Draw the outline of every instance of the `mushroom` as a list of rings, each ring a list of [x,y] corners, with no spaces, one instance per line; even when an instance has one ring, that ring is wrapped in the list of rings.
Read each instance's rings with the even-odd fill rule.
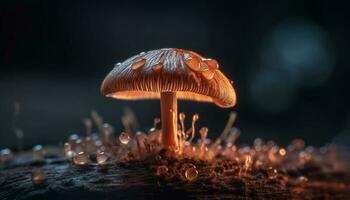
[[[178,150],[178,128],[177,99],[189,100],[205,102],[212,102],[221,107],[225,108],[234,106],[236,103],[236,94],[231,82],[218,68],[219,66],[216,60],[204,58],[197,53],[187,50],[172,48],[165,48],[141,53],[132,57],[121,63],[117,63],[111,72],[107,75],[102,84],[101,89],[102,94],[109,97],[126,100],[155,99],[160,99],[161,110],[162,140],[164,147],[175,152]]]

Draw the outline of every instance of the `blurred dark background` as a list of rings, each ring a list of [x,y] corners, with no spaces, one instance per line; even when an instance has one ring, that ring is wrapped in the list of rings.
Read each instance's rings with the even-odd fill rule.
[[[239,143],[250,143],[256,137],[275,140],[284,146],[294,138],[304,138],[307,144],[318,145],[335,142],[341,145],[349,145],[350,138],[349,55],[350,16],[347,4],[336,1],[318,1],[293,0],[269,2],[237,1],[167,1],[152,2],[120,1],[1,1],[0,10],[0,148],[15,147],[16,137],[11,128],[15,101],[20,104],[20,114],[16,125],[24,131],[24,146],[29,148],[36,144],[55,144],[66,139],[71,132],[84,134],[84,128],[81,119],[89,116],[92,109],[98,111],[106,121],[114,125],[118,134],[122,129],[120,119],[124,107],[128,106],[135,111],[143,130],[152,127],[152,117],[160,116],[159,101],[118,101],[101,96],[99,89],[102,80],[116,62],[122,61],[140,52],[159,48],[170,47],[189,49],[218,60],[222,71],[233,80],[238,96],[238,105],[232,109],[238,111],[238,119],[236,125],[243,131]],[[199,126],[208,125],[211,137],[217,136],[225,125],[230,109],[222,109],[212,104],[181,101],[178,108],[188,114],[200,113]]]

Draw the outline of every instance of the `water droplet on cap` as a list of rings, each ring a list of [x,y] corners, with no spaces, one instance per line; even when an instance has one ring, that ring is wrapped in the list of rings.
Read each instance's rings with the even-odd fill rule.
[[[218,69],[219,68],[219,64],[218,63],[215,59],[207,58],[203,58],[202,61],[204,61],[207,65],[213,69]]]
[[[136,71],[137,70],[141,69],[144,65],[146,61],[146,59],[142,58],[143,59],[136,60],[131,66],[132,70]]]
[[[186,61],[184,61],[188,68],[189,68],[194,71],[199,71],[200,69],[200,63],[196,58],[190,57],[186,59],[184,60]]]
[[[162,63],[158,63],[152,66],[152,70],[158,72],[159,71],[163,68],[163,64]]]

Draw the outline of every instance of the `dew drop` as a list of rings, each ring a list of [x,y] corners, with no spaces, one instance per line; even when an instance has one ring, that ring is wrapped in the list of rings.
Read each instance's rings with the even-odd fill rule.
[[[96,157],[96,162],[100,165],[106,164],[106,163],[109,158],[108,154],[107,156],[105,152],[101,152],[97,154]]]
[[[71,150],[70,150],[65,153],[65,154],[68,160],[71,160],[77,155],[75,151]]]
[[[121,143],[126,145],[127,144],[129,143],[130,139],[129,133],[128,135],[126,132],[122,132],[119,136],[119,139]]]
[[[46,178],[46,175],[44,171],[40,169],[36,169],[38,170],[34,170],[32,173],[32,183],[35,185],[39,185],[45,182]]]
[[[46,154],[46,150],[44,149],[42,145],[35,145],[32,149],[33,157],[36,158],[40,158],[40,159],[44,158]]]
[[[209,69],[202,71],[202,73],[203,77],[207,80],[210,80],[214,78],[214,72]]]
[[[156,72],[160,71],[163,67],[163,64],[162,63],[158,63],[152,66],[152,70]]]
[[[141,56],[142,56],[146,54],[144,51],[139,54]]]
[[[2,149],[0,152],[0,162],[2,163],[9,162],[11,159],[12,161],[13,155],[10,149],[8,148],[4,148],[6,149]]]
[[[86,165],[89,163],[89,159],[87,155],[85,155],[87,154],[83,152],[79,152],[73,159],[74,164],[79,165],[81,166]]]
[[[119,62],[115,64],[115,67],[119,67],[121,64],[121,62]]]
[[[168,167],[164,165],[160,165],[162,166],[158,166],[156,171],[156,175],[159,176],[163,176],[167,174],[168,172]]]
[[[134,62],[131,66],[132,70],[136,71],[137,70],[141,69],[144,65],[146,61],[147,60],[143,58],[141,59],[140,59]]]
[[[189,168],[185,171],[185,176],[188,181],[192,181],[196,179],[198,176],[198,171],[194,168],[191,167]]]
[[[269,179],[275,179],[276,178],[278,174],[277,170],[271,167],[270,166],[267,170],[267,174]]]

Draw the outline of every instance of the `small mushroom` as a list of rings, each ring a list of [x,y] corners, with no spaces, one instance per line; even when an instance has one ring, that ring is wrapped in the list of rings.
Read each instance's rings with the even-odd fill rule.
[[[107,75],[102,84],[101,89],[102,94],[111,97],[118,99],[130,100],[151,99],[160,99],[161,109],[162,135],[162,142],[165,147],[176,152],[178,148],[177,127],[178,129],[177,99],[189,100],[205,102],[212,102],[221,107],[225,108],[234,106],[236,102],[236,94],[231,82],[218,68],[218,63],[213,59],[204,58],[196,53],[191,51],[181,49],[169,48],[165,48],[146,52],[132,57],[121,63],[116,64],[113,70]]]

